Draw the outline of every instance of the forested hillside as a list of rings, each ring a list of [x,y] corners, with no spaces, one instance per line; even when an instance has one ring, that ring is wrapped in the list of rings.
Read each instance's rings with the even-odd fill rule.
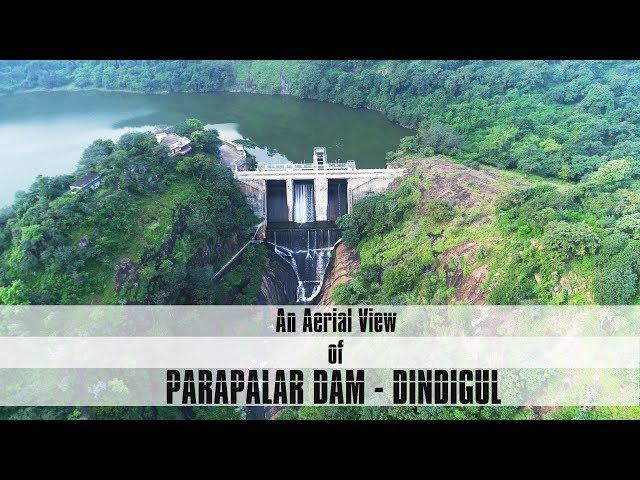
[[[2,61],[0,65],[0,93],[39,88],[104,88],[146,92],[185,91],[207,92],[220,90],[283,94],[338,103],[355,108],[367,108],[381,111],[393,121],[419,129],[417,137],[403,146],[416,152],[453,155],[469,162],[476,162],[574,181],[595,170],[606,161],[628,157],[634,176],[640,161],[640,63],[629,61],[89,61],[15,62]]]
[[[259,246],[251,247],[242,261],[216,285],[211,280],[217,270],[254,233],[252,228],[258,221],[247,205],[228,168],[220,164],[215,154],[218,141],[216,131],[203,131],[201,121],[188,120],[174,128],[179,134],[191,136],[194,148],[191,156],[169,157],[167,148],[158,144],[151,133],[133,133],[124,135],[115,143],[109,140],[97,140],[84,152],[76,173],[50,178],[41,176],[26,193],[19,194],[13,207],[4,209],[0,221],[0,304],[108,304],[125,303],[148,304],[183,304],[250,303],[258,292],[265,251]],[[102,185],[94,191],[71,192],[68,185],[91,171],[102,175]]]
[[[577,185],[483,167],[474,169],[439,158],[425,158],[399,153],[398,163],[406,167],[409,173],[394,190],[364,199],[354,205],[353,212],[339,219],[338,224],[345,229],[344,241],[359,251],[361,263],[353,281],[338,288],[333,299],[342,304],[440,304],[444,303],[535,304],[635,304],[640,300],[640,183],[632,177],[630,160],[624,159],[608,161]]]
[[[173,127],[174,132],[191,137],[193,150],[188,157],[169,157],[167,148],[158,144],[151,133],[124,134],[118,141],[96,140],[84,153],[74,174],[50,178],[41,176],[26,193],[19,193],[13,206],[2,210],[0,216],[0,304],[246,304],[254,301],[259,291],[265,260],[265,249],[260,245],[250,245],[239,262],[218,282],[212,282],[214,274],[253,234],[258,219],[252,213],[228,168],[220,164],[217,156],[218,136],[214,130],[204,131],[202,122],[191,119]],[[245,411],[232,407],[0,407],[0,419],[244,419]],[[100,173],[103,182],[98,189],[71,193],[68,185],[90,172]],[[110,392],[127,387],[115,377],[105,387]]]

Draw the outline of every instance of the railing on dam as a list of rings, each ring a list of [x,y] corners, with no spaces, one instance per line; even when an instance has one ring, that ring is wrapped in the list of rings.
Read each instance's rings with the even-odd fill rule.
[[[374,169],[360,169],[356,168],[355,162],[346,162],[344,163],[327,163],[325,168],[317,166],[311,163],[277,163],[279,164],[267,163],[259,164],[256,170],[252,171],[243,171],[236,168],[234,174],[235,178],[241,180],[275,179],[290,178],[310,178],[318,176],[326,176],[334,178],[354,178],[358,177],[383,178],[402,176],[406,173],[405,169],[389,167]]]
[[[320,167],[314,163],[259,163],[256,168],[255,172],[282,173],[295,172],[304,171],[302,172],[327,171],[352,171],[356,170],[356,165],[354,161],[347,161],[349,162],[337,163],[326,163],[324,167]]]

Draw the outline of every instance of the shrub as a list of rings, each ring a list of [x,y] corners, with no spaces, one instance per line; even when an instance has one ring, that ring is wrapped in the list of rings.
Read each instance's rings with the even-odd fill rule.
[[[600,166],[598,170],[589,175],[585,181],[585,185],[590,189],[596,191],[606,191],[610,192],[622,188],[627,185],[631,177],[631,167],[630,162],[626,159],[619,159],[610,161]]]
[[[594,280],[593,289],[595,298],[598,304],[603,304],[607,305],[612,304],[630,304],[636,295],[637,289],[637,276],[629,266],[624,267],[612,266],[604,269],[598,272]]]
[[[246,166],[249,171],[254,171],[256,170],[258,165],[257,158],[253,155],[248,152],[246,152]]]
[[[385,161],[388,163],[392,162],[396,160],[397,156],[396,152],[392,151],[390,151],[385,153]]]
[[[514,190],[500,197],[496,204],[496,209],[500,212],[504,212],[523,205],[532,199],[539,198],[544,199],[545,201],[549,200],[549,196],[557,196],[557,191],[554,187],[547,185],[540,185],[532,187]]]
[[[478,142],[478,153],[485,162],[501,168],[510,168],[514,166],[515,160],[511,155],[511,147],[519,132],[517,127],[509,125],[493,125],[487,132],[483,139]]]
[[[625,247],[612,261],[610,265],[619,266],[629,266],[636,274],[640,276],[640,241],[632,240]]]
[[[511,270],[507,275],[496,284],[487,298],[489,304],[500,305],[516,305],[521,303],[526,299],[534,297],[534,291],[535,283],[532,279],[533,275],[525,275]]]
[[[444,200],[436,199],[429,199],[425,204],[424,208],[428,213],[428,215],[432,218],[438,223],[445,222],[450,220],[454,218],[455,214],[455,210],[453,206],[450,202]]]
[[[419,145],[416,137],[414,136],[406,136],[401,139],[399,145],[399,149],[403,152],[411,153],[415,153],[418,149]]]
[[[569,260],[575,257],[582,257],[588,254],[593,254],[598,247],[600,242],[599,236],[591,227],[584,223],[570,223],[562,221],[548,223],[542,239],[544,245],[548,248],[560,254],[565,260]]]
[[[418,128],[417,141],[421,147],[431,148],[433,152],[448,155],[452,155],[458,151],[462,144],[460,137],[456,131],[450,126],[442,123],[436,122],[429,124],[422,122]]]
[[[364,304],[371,300],[368,289],[365,287],[359,279],[356,279],[347,284],[342,284],[337,286],[332,295],[333,301],[338,305],[351,305]]]
[[[194,146],[196,149],[201,150],[207,153],[214,154],[218,152],[218,148],[221,143],[218,137],[218,132],[213,129],[209,129],[211,130],[196,131],[191,134],[191,138]]]
[[[414,286],[416,278],[412,271],[406,266],[401,264],[386,269],[382,276],[382,287],[383,291],[387,296],[392,297],[406,292]]]
[[[174,126],[174,132],[179,135],[189,137],[193,132],[205,129],[204,128],[204,123],[197,119],[186,119],[186,120]]]
[[[29,304],[29,294],[28,287],[20,280],[14,280],[9,286],[5,287],[0,286],[0,305],[12,305]]]
[[[595,83],[590,87],[585,96],[580,103],[580,107],[586,112],[594,114],[602,114],[606,113],[614,108],[614,94],[609,86],[599,83]]]
[[[635,214],[625,215],[618,219],[615,223],[615,227],[617,230],[631,234],[636,239],[640,238],[640,213],[633,213]]]
[[[336,223],[338,227],[343,229],[343,239],[347,245],[355,246],[366,236],[385,234],[401,222],[407,212],[416,207],[420,195],[410,177],[396,190],[363,198],[354,204],[352,212],[339,218]]]
[[[596,261],[599,263],[604,263],[608,261],[623,250],[629,242],[630,237],[624,233],[616,232],[603,238],[600,249],[598,253]]]
[[[382,266],[377,264],[366,264],[362,265],[355,275],[357,279],[361,281],[363,285],[369,286],[375,283],[380,283],[382,278],[383,270]]]

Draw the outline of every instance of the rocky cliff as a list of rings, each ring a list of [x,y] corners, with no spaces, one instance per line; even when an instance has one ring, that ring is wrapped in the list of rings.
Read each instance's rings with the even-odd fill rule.
[[[359,268],[360,264],[360,259],[356,250],[347,246],[340,242],[335,249],[325,275],[324,283],[321,291],[317,298],[317,305],[333,305],[332,296],[333,292],[337,286],[351,281],[351,274]]]
[[[290,266],[274,253],[272,247],[267,247],[267,253],[265,267],[260,292],[257,297],[256,304],[261,305],[285,305],[295,303],[298,284],[296,276],[293,270]]]

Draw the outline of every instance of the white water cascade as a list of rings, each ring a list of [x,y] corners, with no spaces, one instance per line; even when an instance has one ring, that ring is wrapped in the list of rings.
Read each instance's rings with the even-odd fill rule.
[[[315,222],[314,188],[313,183],[309,182],[296,182],[294,185],[294,222],[299,223]]]
[[[274,230],[267,233],[267,243],[272,245],[276,254],[292,266],[298,281],[297,294],[297,303],[311,302],[320,292],[326,270],[331,258],[331,252],[341,238],[341,230],[333,228],[329,229],[294,229]]]

